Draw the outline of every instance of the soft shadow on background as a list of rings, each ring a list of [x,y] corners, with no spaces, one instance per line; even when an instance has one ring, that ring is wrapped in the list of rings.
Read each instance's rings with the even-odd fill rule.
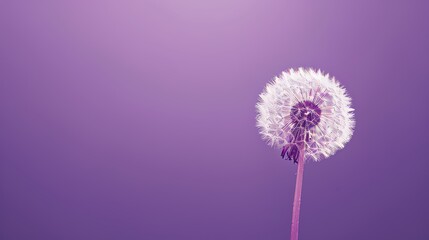
[[[296,166],[281,159],[279,150],[270,148],[260,139],[255,124],[255,103],[264,86],[273,76],[290,67],[315,67],[331,73],[345,86],[353,99],[357,123],[354,136],[344,149],[325,161],[308,164],[304,178],[303,203],[301,212],[300,239],[360,240],[365,239],[429,239],[429,162],[427,158],[428,110],[427,106],[429,38],[428,4],[423,1],[266,1],[225,0],[209,1],[186,0],[182,1],[5,1],[0,2],[0,236],[4,240],[147,239],[153,240],[288,239],[289,233]]]

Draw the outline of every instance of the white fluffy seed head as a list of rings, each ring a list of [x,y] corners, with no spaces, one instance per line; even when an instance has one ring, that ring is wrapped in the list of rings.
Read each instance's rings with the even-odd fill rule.
[[[345,88],[340,85],[334,78],[318,70],[298,68],[297,70],[291,69],[274,78],[272,82],[268,83],[262,93],[256,106],[257,110],[257,126],[263,139],[267,141],[269,145],[281,148],[285,147],[294,138],[292,137],[294,125],[291,116],[291,111],[292,107],[301,102],[310,101],[316,104],[321,110],[320,121],[316,126],[306,132],[310,137],[304,141],[305,158],[317,161],[330,156],[343,147],[350,139],[353,133],[355,123],[353,111],[351,107],[351,99],[347,94]]]

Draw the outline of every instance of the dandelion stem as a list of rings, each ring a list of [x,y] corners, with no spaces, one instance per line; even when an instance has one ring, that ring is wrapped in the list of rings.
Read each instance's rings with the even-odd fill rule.
[[[291,231],[291,240],[298,240],[299,224],[300,207],[301,203],[301,196],[303,179],[304,165],[304,146],[300,147],[300,152],[298,162],[295,190],[293,206],[292,218]]]

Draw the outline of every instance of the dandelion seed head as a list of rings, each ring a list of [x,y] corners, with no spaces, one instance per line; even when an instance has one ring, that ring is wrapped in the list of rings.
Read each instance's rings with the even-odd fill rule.
[[[332,77],[317,70],[300,68],[285,71],[268,83],[262,93],[256,106],[257,110],[257,126],[262,137],[270,145],[282,149],[282,157],[297,163],[300,149],[304,149],[306,158],[317,161],[330,156],[343,147],[351,138],[355,124],[353,110],[351,106],[351,99],[344,88]]]

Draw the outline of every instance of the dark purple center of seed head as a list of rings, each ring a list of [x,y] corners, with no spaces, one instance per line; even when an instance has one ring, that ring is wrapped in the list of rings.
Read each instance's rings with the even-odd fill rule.
[[[321,109],[315,104],[311,101],[304,101],[298,103],[292,107],[290,116],[293,123],[295,127],[302,127],[307,130],[317,125],[320,121]]]
[[[304,101],[298,103],[292,107],[290,115],[292,122],[292,127],[291,132],[293,136],[289,139],[287,144],[283,148],[281,155],[284,159],[292,160],[297,164],[300,152],[303,148],[305,142],[311,141],[309,133],[313,127],[317,125],[320,122],[321,110],[317,105],[310,101]]]

